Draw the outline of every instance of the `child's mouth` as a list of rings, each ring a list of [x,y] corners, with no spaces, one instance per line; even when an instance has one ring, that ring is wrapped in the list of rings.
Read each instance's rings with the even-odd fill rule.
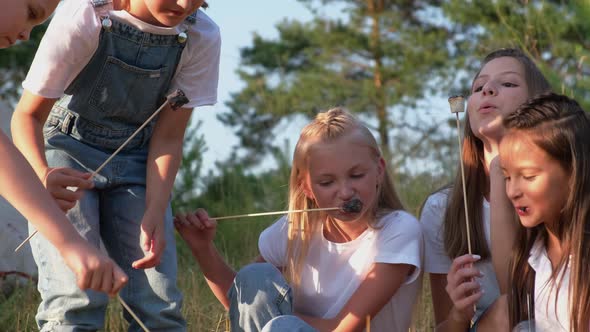
[[[528,214],[529,210],[529,208],[525,206],[517,206],[516,209],[517,213],[521,216]]]

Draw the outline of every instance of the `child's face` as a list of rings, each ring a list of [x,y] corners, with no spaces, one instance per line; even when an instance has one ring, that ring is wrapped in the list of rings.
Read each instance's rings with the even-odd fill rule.
[[[520,62],[514,58],[510,57],[501,57],[492,60],[485,65],[478,76],[473,82],[471,94],[469,98],[467,107],[472,131],[479,139],[492,138],[498,140],[504,135],[504,129],[502,122],[503,117],[515,111],[518,106],[525,102],[528,98],[528,87],[526,82],[524,69]]]
[[[332,142],[325,142],[317,143],[310,149],[308,163],[309,171],[305,180],[306,194],[317,202],[319,208],[340,207],[344,203],[356,197],[363,202],[364,210],[360,213],[352,214],[339,211],[329,211],[330,215],[339,221],[355,221],[366,215],[366,210],[375,204],[377,199],[377,187],[383,177],[384,171],[384,160],[376,155],[374,151],[365,143],[360,133],[356,132],[341,137]]]
[[[55,9],[60,0],[5,0],[0,11],[0,48],[6,48],[11,46],[18,40],[28,40],[31,31],[33,27],[44,22]]]
[[[569,194],[569,175],[559,162],[552,158],[543,150],[522,135],[511,133],[500,142],[500,162],[506,180],[506,192],[520,218],[521,224],[528,228],[544,223],[552,224],[559,221],[561,212]]]
[[[131,4],[129,12],[136,17],[148,23],[159,26],[171,27],[176,26],[183,22],[187,17],[199,8],[203,4],[205,0],[131,0]]]

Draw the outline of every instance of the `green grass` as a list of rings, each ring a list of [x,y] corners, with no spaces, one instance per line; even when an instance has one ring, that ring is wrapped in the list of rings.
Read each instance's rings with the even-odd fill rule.
[[[187,319],[189,331],[226,331],[225,311],[211,293],[187,247],[180,239],[177,244],[179,257],[179,286],[184,294],[183,313]],[[243,219],[234,221],[227,221],[221,224],[217,242],[220,248],[226,255],[227,260],[235,267],[239,267],[251,261],[257,254],[257,238],[260,231],[271,221],[256,221]],[[31,283],[23,287],[19,287],[9,298],[0,298],[0,331],[33,331],[37,330],[34,318],[40,298],[34,284]],[[415,324],[418,331],[432,331],[432,311],[429,298],[429,290],[425,282],[415,316]],[[125,331],[127,326],[122,313],[123,308],[115,299],[111,299],[107,312],[105,323],[105,331]]]

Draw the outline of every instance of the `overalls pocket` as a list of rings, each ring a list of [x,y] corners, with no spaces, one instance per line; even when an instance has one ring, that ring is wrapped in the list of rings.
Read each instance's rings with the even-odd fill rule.
[[[52,117],[49,117],[43,127],[43,135],[45,139],[48,139],[52,137],[57,133],[58,133],[60,128],[60,121]]]
[[[142,123],[157,109],[162,98],[161,91],[165,91],[166,77],[166,73],[168,69],[166,66],[156,69],[147,69],[141,68],[128,64],[123,61],[112,56],[108,56],[101,70],[97,79],[96,84],[91,93],[89,103],[108,116],[116,117],[128,123]]]

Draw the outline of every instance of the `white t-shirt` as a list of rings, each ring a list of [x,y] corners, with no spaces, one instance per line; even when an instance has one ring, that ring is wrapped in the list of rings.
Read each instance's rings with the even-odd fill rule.
[[[22,87],[33,94],[48,98],[60,98],[65,90],[87,64],[97,49],[101,27],[101,23],[90,0],[65,0],[56,11],[43,38]],[[217,100],[217,91],[221,41],[219,28],[203,11],[199,10],[195,24],[172,27],[162,27],[151,25],[139,20],[124,11],[108,11],[110,17],[135,27],[142,31],[162,35],[175,35],[182,31],[183,27],[188,27],[188,39],[169,90],[181,89],[190,100],[184,107],[190,108],[204,105],[213,105]]]
[[[420,284],[421,259],[423,242],[419,224],[413,216],[403,211],[395,211],[381,218],[379,225],[383,227],[379,229],[369,228],[354,240],[344,243],[335,243],[325,240],[322,229],[310,239],[309,251],[301,276],[301,289],[294,300],[296,312],[326,319],[335,317],[360,285],[373,263],[408,264],[415,267],[414,271],[403,283],[391,299],[371,321],[372,331],[407,331],[410,325],[413,307]],[[266,261],[278,267],[286,266],[288,226],[286,217],[283,217],[261,233],[259,240],[259,249],[262,256]]]
[[[570,321],[569,312],[569,292],[570,270],[569,264],[559,288],[559,294],[557,297],[557,308],[555,302],[558,289],[556,284],[551,283],[552,266],[547,254],[543,241],[539,238],[535,243],[531,249],[528,261],[529,265],[535,270],[535,292],[534,290],[535,323],[537,331],[546,332],[569,331],[569,325]],[[562,277],[559,274],[557,281]]]
[[[447,274],[451,267],[452,261],[445,251],[443,233],[443,220],[447,205],[449,190],[444,190],[435,193],[429,196],[422,210],[420,221],[423,230],[425,246],[424,267],[424,272],[432,274]],[[474,264],[480,271],[484,273],[484,277],[478,280],[481,284],[482,288],[485,292],[477,304],[474,319],[477,320],[481,315],[499,296],[499,288],[491,259],[478,262]],[[489,248],[491,248],[490,225],[490,210],[489,203],[484,199],[482,203],[484,207],[482,211],[486,241]]]

